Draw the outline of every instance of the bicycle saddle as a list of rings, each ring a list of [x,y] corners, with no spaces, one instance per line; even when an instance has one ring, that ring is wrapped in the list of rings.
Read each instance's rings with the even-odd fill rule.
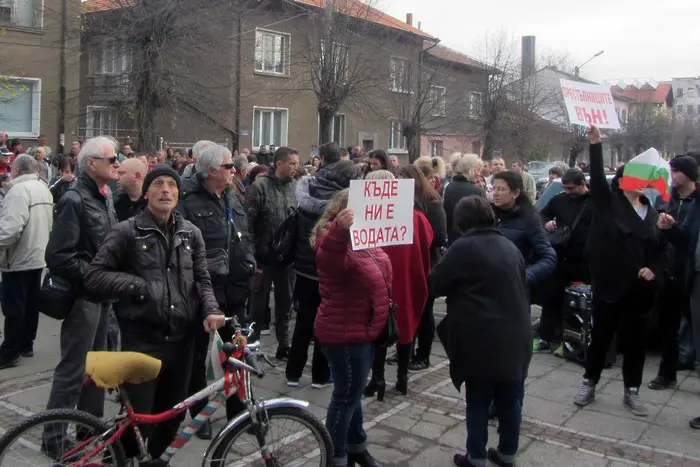
[[[161,368],[161,361],[147,355],[136,352],[122,352],[92,351],[87,353],[86,362],[86,373],[98,387],[105,389],[114,389],[124,383],[139,384],[156,379]]]

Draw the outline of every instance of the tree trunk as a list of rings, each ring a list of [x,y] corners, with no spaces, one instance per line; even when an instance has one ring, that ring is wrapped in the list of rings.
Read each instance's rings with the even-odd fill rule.
[[[485,129],[485,134],[483,150],[482,154],[482,158],[484,161],[488,161],[492,160],[495,143],[495,137],[494,132],[488,129]]]
[[[319,145],[331,142],[332,138],[332,128],[333,122],[334,112],[330,112],[326,110],[319,110],[318,117],[319,115]]]
[[[421,140],[420,133],[416,132],[412,132],[411,134],[407,135],[407,139],[409,162],[411,164],[417,160],[420,156],[421,145],[420,144]]]

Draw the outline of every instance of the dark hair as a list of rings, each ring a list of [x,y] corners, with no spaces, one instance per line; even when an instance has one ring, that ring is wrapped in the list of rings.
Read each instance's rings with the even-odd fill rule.
[[[274,163],[280,162],[284,162],[288,160],[290,156],[294,155],[298,155],[298,151],[292,148],[284,146],[277,149],[274,154]]]
[[[254,181],[258,174],[262,173],[266,173],[270,170],[269,166],[268,166],[264,164],[259,164],[254,167],[250,170],[249,176],[252,184],[253,180]]]
[[[610,185],[611,191],[616,192],[622,191],[620,187],[620,182],[623,176],[624,170],[625,165],[623,164],[622,166],[618,167],[614,176],[610,183]]]
[[[13,148],[21,144],[21,140],[17,138],[14,138],[10,140],[9,141],[7,144],[8,148]]]
[[[249,163],[253,162],[257,163],[257,157],[253,154],[251,153],[246,156]]]
[[[187,155],[190,159],[191,158],[193,157],[193,153],[192,148],[188,148],[190,149],[187,149]]]
[[[349,151],[345,148],[340,148],[340,153],[341,159],[349,155]]]
[[[568,169],[561,178],[562,184],[570,183],[579,186],[584,185],[586,182],[585,176],[581,170],[577,169]]]
[[[324,160],[324,163],[331,163],[339,161],[341,159],[341,155],[339,147],[337,143],[333,142],[329,142],[321,145],[318,149],[319,158]]]
[[[514,163],[523,168],[525,168],[525,164],[524,161],[520,160],[516,160]]]
[[[425,207],[428,203],[440,203],[441,201],[440,197],[436,190],[431,185],[421,171],[414,165],[409,165],[400,168],[398,171],[398,177],[405,179],[413,179],[415,182],[415,202]]]
[[[493,179],[494,181],[499,179],[504,181],[508,186],[511,191],[519,190],[519,194],[515,201],[516,205],[520,207],[520,208],[529,212],[534,212],[534,208],[524,189],[524,183],[521,175],[511,170],[504,171],[493,174]]]
[[[380,149],[376,150],[373,150],[367,155],[368,159],[373,159],[371,158],[377,159],[380,161],[381,167],[383,170],[387,170],[389,165],[388,162],[388,157],[385,151]]]
[[[564,172],[561,167],[555,166],[554,166],[550,168],[548,172],[550,175],[553,174],[554,174],[560,177],[560,178],[563,176]]]
[[[58,171],[62,171],[68,169],[73,173],[75,172],[75,162],[72,156],[62,156],[58,161],[58,165],[57,167]]]
[[[496,224],[496,216],[490,204],[484,197],[477,195],[471,195],[461,199],[457,204],[454,211],[454,223],[455,227],[459,232],[464,233],[471,229],[494,227]]]

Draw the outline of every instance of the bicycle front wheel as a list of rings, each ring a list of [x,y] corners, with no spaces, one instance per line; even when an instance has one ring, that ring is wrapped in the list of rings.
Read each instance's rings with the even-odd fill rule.
[[[333,451],[330,435],[324,425],[308,411],[297,407],[276,407],[266,410],[267,417],[263,416],[264,421],[263,432],[265,436],[265,445],[271,456],[267,461],[262,458],[260,446],[254,432],[250,418],[224,437],[209,461],[211,467],[248,466],[270,467],[287,466],[325,467],[330,465]]]
[[[82,411],[67,409],[56,409],[45,411],[32,416],[9,430],[0,438],[0,466],[5,467],[67,466],[77,463],[95,449],[98,444],[98,437],[109,429],[108,425],[98,418]],[[123,466],[126,462],[122,444],[118,442],[106,447],[102,453],[92,459],[92,462]]]

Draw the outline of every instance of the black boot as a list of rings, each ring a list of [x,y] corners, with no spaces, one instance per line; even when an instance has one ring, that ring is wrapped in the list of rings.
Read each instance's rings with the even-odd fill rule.
[[[403,395],[407,395],[408,375],[408,367],[411,351],[411,344],[397,344],[397,379],[395,388]]]
[[[363,453],[348,453],[348,467],[353,467],[357,465],[361,467],[381,467],[381,464],[375,459],[371,455],[366,449]]]
[[[386,346],[375,346],[374,353],[374,357],[372,371],[372,375],[370,381],[365,388],[363,392],[365,397],[372,397],[376,393],[378,401],[383,401],[386,387],[384,373],[384,367],[386,358],[387,350]]]
[[[207,421],[204,425],[203,424],[195,434],[199,439],[206,440],[211,440],[212,438],[212,429],[210,421]]]

